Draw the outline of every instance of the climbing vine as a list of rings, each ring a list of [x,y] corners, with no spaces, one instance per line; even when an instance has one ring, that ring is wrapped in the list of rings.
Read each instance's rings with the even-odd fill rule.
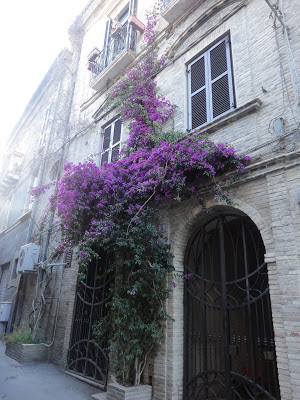
[[[139,385],[148,354],[155,350],[163,337],[164,322],[168,317],[165,308],[166,298],[175,285],[170,276],[172,269],[172,259],[169,246],[158,228],[159,205],[167,199],[177,201],[183,197],[194,196],[203,204],[201,193],[203,184],[211,183],[216,201],[223,199],[230,203],[228,193],[217,184],[217,176],[228,170],[242,173],[250,157],[237,155],[232,147],[226,144],[215,144],[206,137],[195,133],[189,135],[163,130],[164,123],[172,115],[174,108],[167,99],[158,95],[155,77],[166,62],[166,56],[157,57],[154,40],[155,36],[156,12],[148,14],[148,21],[144,36],[145,54],[132,68],[128,69],[108,96],[108,104],[117,106],[123,119],[131,121],[129,128],[129,138],[118,159],[99,167],[92,160],[77,164],[67,163],[64,167],[64,173],[50,202],[50,208],[57,210],[62,237],[61,243],[56,250],[56,254],[78,245],[77,257],[80,267],[80,277],[84,277],[90,262],[101,256],[97,249],[101,249],[112,256],[112,261],[104,274],[115,276],[110,289],[111,299],[107,305],[107,315],[94,326],[94,337],[100,344],[109,335],[110,351],[112,352],[116,374],[125,383],[132,382]],[[39,187],[32,190],[35,195],[42,193],[45,189]]]

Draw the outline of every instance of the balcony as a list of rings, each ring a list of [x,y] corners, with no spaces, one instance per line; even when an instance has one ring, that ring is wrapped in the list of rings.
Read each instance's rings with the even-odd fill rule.
[[[201,2],[198,1],[200,0],[183,0],[185,1],[179,0],[163,0],[163,4],[161,10],[161,14],[164,19],[170,24],[172,24],[175,22],[180,18],[189,10],[195,5]]]
[[[90,87],[98,92],[102,90],[111,82],[119,76],[131,63],[135,59],[136,55],[137,30],[132,27],[128,22],[126,25],[119,27],[112,33],[108,37],[108,43],[94,60],[89,60],[88,68],[91,72],[90,79]]]
[[[22,160],[24,155],[21,153],[15,151],[7,157],[6,161],[4,162],[2,170],[0,176],[0,194],[6,194],[10,189],[12,187],[18,182],[20,176]]]

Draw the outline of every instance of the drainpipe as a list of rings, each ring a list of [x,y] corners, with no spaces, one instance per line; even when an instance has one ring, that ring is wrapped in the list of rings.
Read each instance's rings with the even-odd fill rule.
[[[282,25],[285,39],[287,54],[288,61],[293,89],[295,98],[296,107],[297,111],[298,123],[300,122],[300,81],[296,63],[292,48],[291,47],[290,40],[288,32],[288,28],[286,25],[285,18],[283,10],[283,5],[282,0],[280,0],[280,8],[278,5],[274,5],[270,0],[265,0],[266,2],[274,13],[276,17]]]
[[[276,6],[269,0],[265,0],[266,2],[274,13],[276,17],[280,22],[281,24],[284,28],[285,29],[286,27],[284,22],[282,18],[282,14],[280,10],[278,10],[278,6],[276,4]]]

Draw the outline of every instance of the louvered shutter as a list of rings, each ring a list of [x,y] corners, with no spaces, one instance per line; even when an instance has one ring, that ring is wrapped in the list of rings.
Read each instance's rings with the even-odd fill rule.
[[[109,50],[110,41],[111,37],[110,32],[111,32],[112,20],[110,17],[106,22],[105,34],[104,39],[103,51],[102,58],[103,65],[105,68],[108,64]]]
[[[228,36],[223,39],[208,51],[208,66],[210,70],[210,74],[209,78],[210,84],[210,96],[211,120],[230,110],[234,105],[231,73],[230,52]]]
[[[110,161],[108,159],[109,153],[108,151],[104,153],[103,153],[101,157],[101,165],[105,162],[106,162]]]
[[[230,50],[229,37],[227,36],[217,43],[194,61],[188,65],[188,70],[189,76],[188,80],[189,84],[189,129],[193,130],[234,108],[234,101]]]
[[[207,122],[207,84],[205,63],[205,54],[204,54],[189,65],[188,69],[189,77],[190,106],[190,124],[189,122],[190,129],[194,129],[202,125]]]
[[[118,159],[120,151],[120,144],[117,145],[112,148],[111,155],[111,161],[114,162]]]

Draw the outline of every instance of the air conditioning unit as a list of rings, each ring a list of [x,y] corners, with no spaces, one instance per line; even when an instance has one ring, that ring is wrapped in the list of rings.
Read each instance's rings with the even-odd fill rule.
[[[29,243],[21,247],[20,255],[18,260],[17,269],[17,273],[21,274],[24,273],[31,273],[36,272],[35,264],[39,263],[38,262],[39,254],[40,250],[40,246],[37,245],[33,243]]]

